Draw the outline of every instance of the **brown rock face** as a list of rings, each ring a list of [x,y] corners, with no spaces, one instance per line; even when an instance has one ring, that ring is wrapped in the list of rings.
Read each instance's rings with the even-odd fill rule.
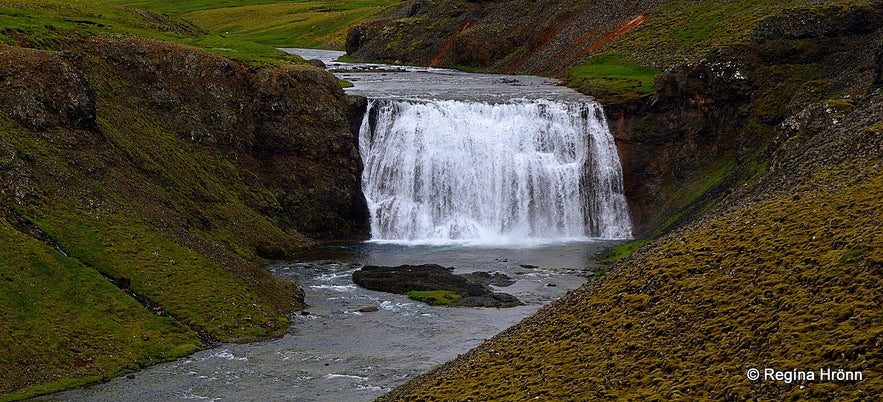
[[[276,204],[260,206],[263,213],[272,216],[287,230],[302,233],[317,240],[360,239],[367,236],[367,210],[360,188],[361,162],[356,146],[358,141],[350,128],[348,117],[351,107],[335,78],[326,72],[308,66],[296,66],[269,68],[254,72],[228,59],[207,53],[162,42],[139,39],[126,39],[112,42],[96,42],[95,51],[112,66],[113,73],[133,83],[132,95],[160,112],[181,137],[201,144],[215,146],[236,154],[242,166],[255,174],[262,186],[274,189],[277,193]]]
[[[24,126],[33,129],[43,129],[53,126],[90,129],[95,127],[95,93],[82,69],[81,57],[76,54],[64,52],[46,52],[3,45],[0,49],[0,84],[4,87],[0,94],[0,107],[8,113],[10,117]]]

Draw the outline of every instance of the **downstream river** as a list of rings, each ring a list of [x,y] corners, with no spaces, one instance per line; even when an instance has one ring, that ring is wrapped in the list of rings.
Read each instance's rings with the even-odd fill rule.
[[[304,286],[308,309],[293,316],[289,333],[280,339],[243,345],[226,344],[90,387],[50,395],[39,400],[86,401],[170,401],[174,400],[249,401],[369,401],[474,347],[586,282],[596,268],[596,254],[627,236],[628,224],[607,222],[617,216],[617,183],[586,177],[583,166],[593,164],[592,141],[585,139],[586,156],[571,149],[557,151],[550,140],[539,137],[519,142],[537,142],[537,150],[499,152],[522,155],[512,161],[502,158],[490,167],[528,184],[523,195],[503,197],[485,187],[474,191],[462,187],[468,185],[499,188],[508,193],[505,183],[484,186],[481,181],[458,181],[465,171],[446,172],[432,161],[409,170],[434,170],[438,176],[419,177],[406,186],[385,186],[418,188],[427,180],[444,184],[426,191],[437,192],[440,205],[422,203],[425,197],[418,192],[402,203],[406,195],[381,193],[368,201],[375,215],[371,230],[386,237],[369,242],[317,249],[295,261],[274,264],[266,268],[279,277],[296,280]],[[586,98],[543,77],[471,74],[443,69],[336,63],[342,52],[292,50],[308,59],[321,58],[332,72],[356,85],[346,91],[372,98],[426,103],[442,99],[490,104],[513,102],[586,102]],[[525,305],[512,308],[433,307],[396,295],[362,289],[351,282],[352,273],[364,265],[395,265],[433,263],[454,268],[455,273],[500,272],[516,280],[513,285],[494,289],[517,296]],[[453,193],[479,193],[483,203],[501,203],[476,215],[469,198],[456,198]],[[575,210],[569,216],[539,202],[539,193],[550,186],[561,193],[544,201]],[[533,124],[546,134],[559,131],[559,121]],[[607,186],[613,195],[603,196],[596,190],[580,191],[588,186]],[[554,159],[562,151],[569,158],[550,167],[539,162]],[[575,166],[578,173],[574,183],[560,183]],[[541,103],[539,115],[552,115],[553,104]],[[609,208],[613,217],[598,218]],[[500,111],[485,105],[492,115]],[[582,107],[583,114],[597,113]],[[571,198],[577,207],[565,205]],[[619,169],[601,166],[602,171]]]

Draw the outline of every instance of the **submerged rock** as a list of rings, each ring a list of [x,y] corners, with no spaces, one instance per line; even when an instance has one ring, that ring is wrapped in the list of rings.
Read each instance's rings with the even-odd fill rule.
[[[502,273],[498,272],[491,273],[478,271],[480,272],[474,272],[464,275],[466,278],[474,282],[480,283],[484,285],[491,285],[499,287],[509,287],[517,281]]]
[[[502,274],[472,273],[465,276],[458,275],[453,273],[453,268],[448,268],[435,264],[424,264],[422,265],[403,265],[394,267],[382,266],[366,266],[353,273],[353,282],[366,289],[399,294],[406,294],[411,291],[444,290],[460,294],[465,298],[455,305],[486,307],[509,307],[523,304],[518,299],[511,295],[504,293],[496,293],[485,284],[488,283],[507,283],[511,285],[514,281]],[[472,278],[477,278],[487,282],[480,282]]]
[[[498,308],[505,307],[514,307],[524,304],[512,295],[505,293],[494,293],[488,297],[489,296],[475,296],[465,297],[455,304],[456,306],[475,307],[494,307]]]

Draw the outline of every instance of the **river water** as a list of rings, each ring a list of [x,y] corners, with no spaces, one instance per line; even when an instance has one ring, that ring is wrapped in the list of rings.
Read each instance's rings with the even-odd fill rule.
[[[392,239],[322,248],[302,256],[298,261],[278,263],[266,268],[275,275],[300,282],[306,290],[307,311],[292,316],[290,332],[280,339],[243,345],[224,344],[169,363],[162,364],[94,386],[50,395],[40,400],[88,401],[135,401],[207,400],[254,401],[369,401],[412,378],[450,360],[537,311],[541,307],[582,285],[596,268],[595,255],[618,242],[582,236],[535,237],[528,232],[503,242],[476,242],[475,238],[427,242]],[[408,101],[432,99],[458,101],[473,100],[490,104],[537,100],[584,102],[586,98],[543,77],[470,74],[442,69],[334,63],[343,52],[299,51],[306,58],[321,58],[336,75],[355,84],[348,92],[378,98]],[[518,297],[525,305],[508,309],[435,307],[409,300],[406,296],[375,292],[353,285],[350,275],[364,265],[393,265],[433,263],[454,268],[455,273],[500,272],[516,280],[512,286],[495,288]],[[359,312],[366,307],[377,311]]]

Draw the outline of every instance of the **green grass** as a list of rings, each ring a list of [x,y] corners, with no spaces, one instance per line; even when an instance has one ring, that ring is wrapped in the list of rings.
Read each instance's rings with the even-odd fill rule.
[[[227,38],[264,44],[276,47],[297,47],[343,49],[347,32],[350,27],[369,20],[384,12],[390,11],[400,1],[390,0],[364,0],[344,1],[338,0],[316,1],[272,1],[260,0],[222,1],[218,2],[205,0],[184,2],[174,1],[108,0],[113,3],[137,7],[174,15],[193,22]]]
[[[650,240],[645,240],[635,240],[613,247],[610,251],[610,255],[598,261],[599,264],[609,265],[617,262],[627,257],[643,246],[650,242]]]
[[[232,58],[253,66],[304,63],[301,58],[287,54],[269,45],[261,44],[238,37],[225,37],[205,29],[185,20],[117,4],[113,1],[85,0],[74,2],[55,0],[0,0],[0,40],[9,44],[27,45],[46,50],[61,50],[90,36],[99,35],[132,35],[168,41],[203,49]]]
[[[432,291],[411,291],[406,294],[412,300],[423,302],[435,306],[444,306],[453,304],[461,300],[463,296],[455,292],[444,290],[434,290]]]
[[[655,93],[656,88],[652,78],[661,72],[656,69],[642,66],[626,59],[619,54],[603,54],[591,58],[587,63],[577,66],[570,70],[567,82],[569,86],[580,88],[593,88],[586,91],[590,93],[601,91],[604,97],[616,99],[627,99],[645,96]]]
[[[0,335],[0,394],[14,390],[13,381],[41,380],[46,384],[25,387],[11,394],[0,396],[0,400],[22,398],[62,388],[81,385],[159,362],[170,360],[193,351],[200,342],[193,332],[176,320],[152,314],[97,272],[73,258],[66,257],[44,244],[15,230],[5,219],[0,220],[0,258],[3,268],[0,274],[0,318],[4,328]]]
[[[88,266],[109,277],[130,282],[132,290],[163,306],[164,310],[180,321],[202,329],[210,336],[221,339],[254,338],[267,337],[269,330],[283,330],[287,322],[279,320],[278,312],[256,306],[264,304],[260,297],[247,290],[243,291],[245,284],[226,270],[193,251],[177,245],[160,235],[143,223],[122,213],[82,210],[70,210],[64,207],[68,202],[60,200],[51,203],[56,206],[37,223],[70,254]]]

